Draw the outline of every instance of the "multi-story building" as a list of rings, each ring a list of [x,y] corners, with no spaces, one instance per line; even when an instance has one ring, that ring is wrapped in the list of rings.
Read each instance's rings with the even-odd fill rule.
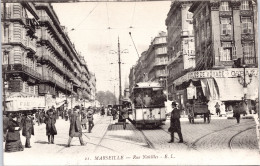
[[[148,81],[151,81],[158,82],[164,87],[166,87],[166,79],[167,77],[166,66],[168,62],[167,47],[167,35],[166,33],[162,31],[154,38],[146,53],[147,54],[146,57],[145,61],[147,65],[146,66]]]
[[[176,96],[186,90],[186,96],[183,97],[184,105],[189,99],[193,99],[208,103],[209,106],[219,100],[227,106],[234,104],[233,101],[239,101],[248,99],[249,105],[253,104],[255,99],[258,98],[258,80],[257,57],[257,32],[257,19],[257,7],[255,2],[250,0],[231,1],[221,0],[215,1],[203,1],[194,2],[190,8],[189,11],[193,13],[193,23],[195,42],[195,69],[178,78],[173,81],[174,89]]]
[[[90,84],[90,99],[92,102],[96,100],[96,78],[95,74],[91,72],[90,75],[90,82],[89,80]]]
[[[193,14],[188,11],[192,3],[188,1],[187,2],[183,1],[173,1],[171,5],[170,11],[168,12],[167,17],[165,23],[167,27],[168,34],[167,41],[167,46],[169,61],[167,68],[169,76],[168,75],[167,83],[169,99],[173,99],[177,100],[177,97],[174,91],[174,83],[173,85],[174,80],[188,72],[192,70],[195,66],[195,53],[194,42],[193,27],[192,20]],[[185,93],[185,92],[181,93],[178,93],[178,98],[181,99]]]
[[[7,94],[8,97],[15,93],[19,92],[21,96],[38,96],[51,95],[54,101],[58,98],[62,98],[65,96],[69,96],[78,100],[83,99],[81,98],[89,99],[90,93],[90,75],[84,59],[76,50],[74,45],[69,38],[65,27],[61,26],[58,18],[51,4],[47,3],[31,3],[23,2],[21,3],[1,3],[2,13],[2,39],[3,71],[4,81],[8,83],[8,90],[4,90]]]
[[[33,96],[38,95],[38,84],[41,80],[42,76],[37,70],[37,60],[38,56],[36,46],[36,42],[37,38],[36,33],[36,27],[38,24],[39,17],[35,8],[32,3],[1,3],[2,29],[2,57],[3,77],[3,81],[8,85],[8,89],[4,89],[4,94],[6,91],[6,96],[14,95],[12,93],[20,92],[21,95],[29,95]]]
[[[129,79],[129,91],[130,95],[132,93],[132,89],[135,85],[137,83],[141,82],[152,81],[161,83],[162,86],[166,87],[166,79],[167,77],[166,66],[168,62],[167,49],[167,35],[166,33],[162,31],[153,39],[147,51],[142,52],[142,53],[137,62],[130,70]]]

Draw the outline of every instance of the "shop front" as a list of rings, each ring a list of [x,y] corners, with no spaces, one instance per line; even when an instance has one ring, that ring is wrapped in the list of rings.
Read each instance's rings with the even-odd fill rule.
[[[258,97],[258,68],[230,68],[228,69],[212,70],[196,71],[190,72],[177,79],[173,82],[174,88],[173,99],[179,103],[181,109],[184,109],[187,103],[199,102],[203,103],[207,103],[210,111],[215,111],[215,106],[217,102],[224,110],[228,109],[229,105],[232,105],[236,102],[247,101],[249,110],[254,110],[255,101]]]

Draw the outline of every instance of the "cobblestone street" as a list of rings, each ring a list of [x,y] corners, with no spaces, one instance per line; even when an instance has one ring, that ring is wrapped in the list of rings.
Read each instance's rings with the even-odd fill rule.
[[[170,135],[167,130],[169,126],[169,119],[161,128],[153,129],[148,128],[141,130],[137,129],[129,122],[125,130],[122,125],[112,120],[112,117],[108,116],[102,117],[95,114],[95,125],[91,134],[84,130],[83,138],[87,145],[81,147],[78,139],[74,137],[70,148],[65,147],[68,140],[69,122],[59,119],[56,125],[58,134],[55,138],[55,144],[48,144],[45,128],[45,124],[39,125],[35,124],[35,136],[31,138],[32,146],[31,150],[26,148],[23,152],[8,153],[4,153],[4,161],[5,165],[16,165],[18,160],[21,165],[29,165],[27,164],[40,165],[89,164],[119,164],[123,162],[129,164],[133,162],[141,164],[232,164],[260,164],[259,152],[256,138],[255,123],[252,119],[242,119],[240,124],[236,124],[234,119],[218,118],[213,118],[210,124],[203,123],[202,119],[196,119],[195,124],[190,124],[186,118],[181,118],[182,131],[184,138],[184,144],[179,144],[177,133],[175,143],[169,144]],[[32,157],[31,159],[28,155],[37,153],[38,158]],[[23,145],[25,141],[24,137],[21,137]],[[161,158],[161,160],[153,160],[157,158]]]

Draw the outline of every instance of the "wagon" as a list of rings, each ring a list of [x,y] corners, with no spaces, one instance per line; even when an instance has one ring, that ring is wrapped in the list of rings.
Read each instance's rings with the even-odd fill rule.
[[[208,109],[208,105],[204,103],[195,103],[192,105],[187,106],[188,112],[188,118],[190,123],[194,123],[195,116],[196,118],[198,115],[204,118],[204,122],[205,124],[207,120],[208,123],[210,123],[211,117],[210,111]]]

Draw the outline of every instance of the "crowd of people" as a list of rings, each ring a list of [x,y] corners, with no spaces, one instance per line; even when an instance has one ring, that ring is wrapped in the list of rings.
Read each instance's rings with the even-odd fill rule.
[[[68,142],[67,147],[70,147],[70,143],[73,137],[79,137],[81,145],[85,145],[82,136],[82,130],[87,129],[87,122],[88,124],[88,132],[90,133],[94,126],[93,117],[95,110],[93,107],[84,108],[83,106],[76,106],[72,109],[55,109],[54,106],[46,111],[42,110],[28,111],[20,113],[16,112],[17,113],[9,112],[5,112],[3,116],[3,139],[5,143],[5,152],[11,152],[22,151],[26,148],[31,148],[30,139],[33,134],[34,136],[34,125],[36,124],[40,125],[44,123],[46,126],[46,135],[48,139],[48,144],[54,144],[54,136],[58,134],[56,127],[56,120],[60,117],[66,121],[70,122],[69,134],[69,138]],[[26,139],[24,146],[21,141],[20,131]]]

